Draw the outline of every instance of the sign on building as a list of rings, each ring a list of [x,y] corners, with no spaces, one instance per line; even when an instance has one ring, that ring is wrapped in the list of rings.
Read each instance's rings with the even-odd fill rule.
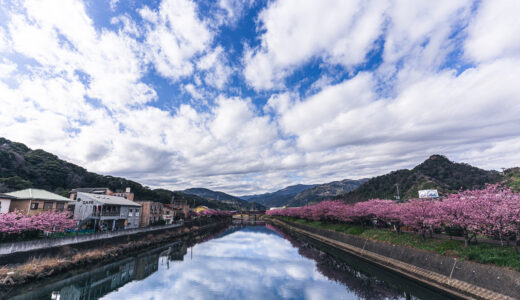
[[[439,197],[438,192],[436,189],[430,189],[428,190],[419,190],[419,198],[437,198]]]

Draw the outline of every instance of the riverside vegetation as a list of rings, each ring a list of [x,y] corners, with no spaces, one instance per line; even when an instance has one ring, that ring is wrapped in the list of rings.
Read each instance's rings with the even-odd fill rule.
[[[402,204],[389,200],[374,199],[350,205],[340,201],[327,201],[304,207],[280,209],[268,211],[268,215],[296,218],[292,221],[304,222],[310,225],[361,236],[396,244],[432,251],[445,255],[451,255],[483,263],[490,263],[520,270],[520,209],[520,194],[508,188],[495,184],[480,190],[464,191],[449,195],[439,200],[425,199],[413,199]],[[443,233],[449,236],[456,234],[463,236],[464,242],[431,238],[434,233]],[[479,238],[495,239],[501,244],[478,243]],[[412,229],[418,235],[403,234],[400,229],[404,227]],[[508,246],[513,238],[516,242],[516,249]]]
[[[429,251],[435,253],[472,261],[484,264],[490,264],[510,268],[514,270],[520,271],[520,255],[515,251],[514,247],[504,247],[497,245],[484,243],[472,244],[465,248],[463,241],[432,238],[423,238],[417,235],[404,232],[399,234],[395,232],[380,228],[373,228],[354,225],[309,220],[290,217],[279,217],[284,220],[314,227],[354,235],[373,240],[385,242],[391,244],[404,246]]]

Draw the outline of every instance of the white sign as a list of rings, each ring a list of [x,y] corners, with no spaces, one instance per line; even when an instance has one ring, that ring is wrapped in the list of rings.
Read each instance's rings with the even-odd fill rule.
[[[419,198],[437,198],[439,197],[438,192],[436,189],[431,189],[429,190],[419,190]]]

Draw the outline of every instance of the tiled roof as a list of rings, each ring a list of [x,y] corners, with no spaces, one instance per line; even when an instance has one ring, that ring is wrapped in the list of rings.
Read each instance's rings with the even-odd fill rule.
[[[17,191],[9,193],[6,193],[6,195],[14,197],[16,199],[25,199],[44,200],[48,200],[68,202],[72,200],[69,199],[54,193],[45,190],[39,189],[25,189],[23,190]]]
[[[87,199],[95,200],[101,202],[105,204],[113,205],[130,206],[135,206],[140,207],[141,205],[135,202],[126,199],[122,197],[113,196],[98,194],[86,193],[78,192],[77,197],[78,201],[80,199],[84,200]]]

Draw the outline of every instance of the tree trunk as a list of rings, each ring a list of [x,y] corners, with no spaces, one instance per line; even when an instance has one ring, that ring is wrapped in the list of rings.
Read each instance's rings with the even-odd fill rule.
[[[518,253],[520,253],[520,226],[518,229],[517,227],[516,236],[516,240],[515,247]]]
[[[469,236],[467,231],[465,230],[463,230],[464,238],[464,247],[467,248],[469,244]]]

